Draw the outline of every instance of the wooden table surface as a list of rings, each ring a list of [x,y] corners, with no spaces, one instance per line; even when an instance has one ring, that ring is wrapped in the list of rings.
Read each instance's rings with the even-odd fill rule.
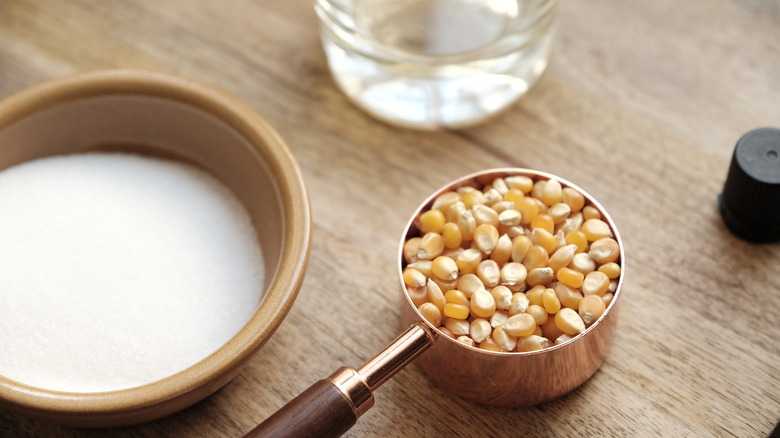
[[[561,399],[527,409],[498,409],[466,403],[434,387],[414,364],[377,390],[375,405],[347,435],[352,437],[477,436],[567,437],[582,436],[767,436],[780,418],[780,244],[752,245],[730,235],[715,208],[736,140],[753,127],[780,126],[780,2],[769,0],[566,1],[560,4],[555,47],[548,70],[527,96],[501,116],[471,129],[430,133],[395,128],[376,121],[353,106],[333,84],[319,43],[314,11],[308,1],[269,0],[116,2],[39,0],[31,1],[0,0],[0,98],[45,79],[98,68],[133,67],[174,73],[207,82],[244,100],[278,128],[301,167],[313,208],[313,248],[305,282],[287,320],[238,377],[214,395],[187,410],[154,423],[113,430],[83,430],[54,426],[0,411],[0,436],[95,437],[240,436],[311,384],[342,365],[359,366],[401,332],[394,256],[407,217],[429,193],[458,176],[491,167],[516,166],[546,170],[576,183],[600,200],[621,229],[629,265],[616,337],[607,360],[590,381]]]

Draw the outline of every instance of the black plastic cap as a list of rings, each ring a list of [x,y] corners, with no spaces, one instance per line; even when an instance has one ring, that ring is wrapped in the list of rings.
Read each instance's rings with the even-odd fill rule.
[[[771,242],[780,240],[780,129],[770,128],[762,128],[748,132],[737,143],[722,193],[718,199],[719,208],[723,219],[728,228],[736,235],[751,242]]]

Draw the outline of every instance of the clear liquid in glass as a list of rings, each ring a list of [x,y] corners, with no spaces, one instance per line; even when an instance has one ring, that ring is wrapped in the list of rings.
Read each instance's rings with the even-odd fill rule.
[[[316,9],[321,20],[323,44],[333,76],[340,87],[351,99],[368,112],[385,121],[410,127],[426,129],[463,127],[477,123],[503,110],[525,94],[546,68],[551,42],[554,1],[459,0],[316,0]]]

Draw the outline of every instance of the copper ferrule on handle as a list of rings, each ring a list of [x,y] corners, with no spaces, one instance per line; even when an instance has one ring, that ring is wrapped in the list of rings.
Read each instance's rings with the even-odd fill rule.
[[[349,401],[355,414],[355,418],[359,417],[374,405],[374,400],[373,394],[364,377],[351,368],[347,367],[341,367],[327,378],[346,396]]]
[[[436,336],[433,330],[422,322],[411,326],[381,352],[362,366],[357,372],[363,376],[372,391],[378,387],[422,353],[433,344]]]
[[[412,325],[382,351],[357,370],[347,367],[342,367],[328,378],[350,401],[354,408],[357,418],[373,406],[374,400],[372,392],[432,345],[436,336],[433,330],[425,324],[418,323]]]

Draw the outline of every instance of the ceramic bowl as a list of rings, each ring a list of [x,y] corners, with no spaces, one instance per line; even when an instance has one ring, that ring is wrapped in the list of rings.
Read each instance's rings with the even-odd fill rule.
[[[154,72],[129,70],[108,70],[79,74],[49,81],[21,91],[0,101],[0,170],[39,157],[93,151],[122,151],[185,161],[206,170],[232,190],[245,207],[256,230],[265,265],[264,293],[258,308],[240,331],[211,355],[178,373],[146,385],[108,392],[88,393],[61,392],[29,386],[0,375],[0,408],[59,424],[86,427],[115,427],[148,421],[174,413],[208,396],[230,381],[276,330],[292,306],[303,278],[310,247],[310,205],[297,164],[283,141],[267,122],[242,102],[208,86],[191,80]]]

